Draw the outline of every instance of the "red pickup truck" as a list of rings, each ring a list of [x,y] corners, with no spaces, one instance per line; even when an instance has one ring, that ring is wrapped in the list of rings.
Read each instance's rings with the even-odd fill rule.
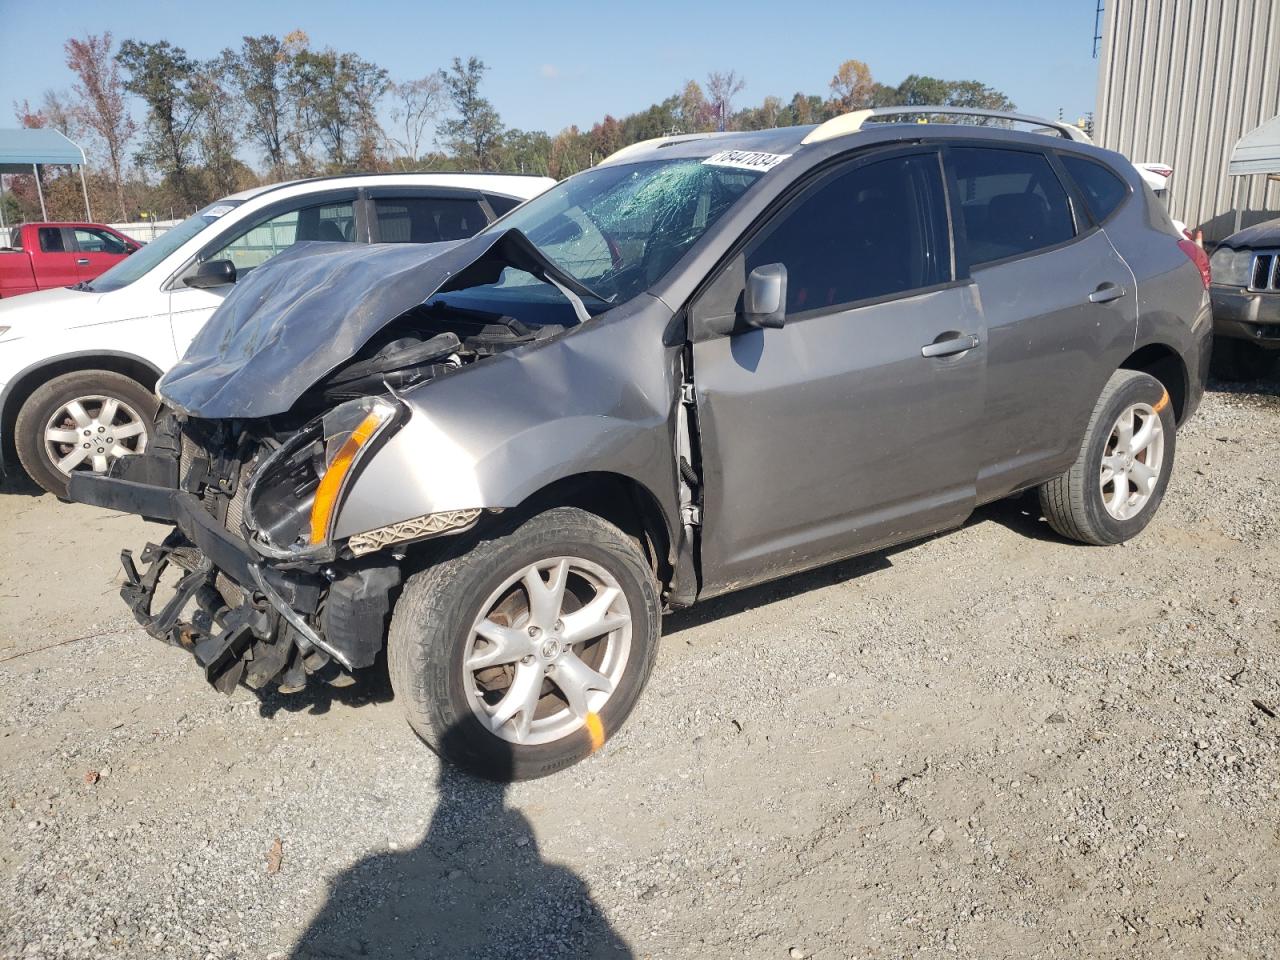
[[[0,230],[0,299],[44,289],[70,286],[96,277],[140,247],[138,242],[105,225],[90,223],[61,222],[57,223],[31,223],[12,228],[8,237]]]

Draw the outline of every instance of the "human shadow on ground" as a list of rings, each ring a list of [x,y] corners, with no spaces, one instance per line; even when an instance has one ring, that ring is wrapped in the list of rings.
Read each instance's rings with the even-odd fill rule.
[[[291,956],[295,960],[371,957],[381,960],[432,960],[443,957],[524,960],[535,957],[581,960],[625,960],[634,954],[612,929],[584,883],[572,870],[543,860],[530,821],[506,804],[506,783],[478,779],[442,760],[436,786],[437,802],[426,836],[411,850],[381,852],[367,856],[333,881],[326,901],[300,939]],[[589,816],[590,798],[582,797],[583,814]],[[493,772],[506,780],[510,769]]]

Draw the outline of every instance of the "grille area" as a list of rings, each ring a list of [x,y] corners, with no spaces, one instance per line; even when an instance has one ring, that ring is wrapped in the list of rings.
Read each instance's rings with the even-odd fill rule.
[[[1254,254],[1250,276],[1250,289],[1260,291],[1280,291],[1280,252],[1273,251]]]

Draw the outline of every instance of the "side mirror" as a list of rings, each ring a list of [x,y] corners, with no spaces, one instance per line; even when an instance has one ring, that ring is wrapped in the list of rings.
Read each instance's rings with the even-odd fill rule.
[[[785,309],[787,293],[787,270],[783,263],[772,263],[755,268],[749,275],[743,297],[743,322],[752,328],[783,328],[785,321]]]
[[[236,283],[236,269],[233,261],[224,259],[207,261],[199,265],[195,274],[184,278],[185,285],[191,287],[205,289]]]

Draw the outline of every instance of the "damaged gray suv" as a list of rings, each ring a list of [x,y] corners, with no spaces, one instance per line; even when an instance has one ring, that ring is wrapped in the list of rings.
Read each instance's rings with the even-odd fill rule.
[[[445,756],[493,778],[539,777],[584,758],[620,729],[655,665],[662,611],[960,525],[978,505],[1035,487],[1052,528],[1086,544],[1117,544],[1139,533],[1157,510],[1174,464],[1176,430],[1201,400],[1212,329],[1203,252],[1180,237],[1131,164],[1051,122],[999,116],[994,124],[893,122],[901,111],[861,111],[815,127],[667,138],[631,146],[520,207],[471,240],[420,246],[295,245],[237,286],[159,387],[162,415],[146,454],[117,460],[108,476],[73,476],[72,499],[172,522],[172,534],[135,557],[125,550],[123,596],[150,633],[190,651],[217,690],[345,682],[385,651],[392,683],[414,729]]]

